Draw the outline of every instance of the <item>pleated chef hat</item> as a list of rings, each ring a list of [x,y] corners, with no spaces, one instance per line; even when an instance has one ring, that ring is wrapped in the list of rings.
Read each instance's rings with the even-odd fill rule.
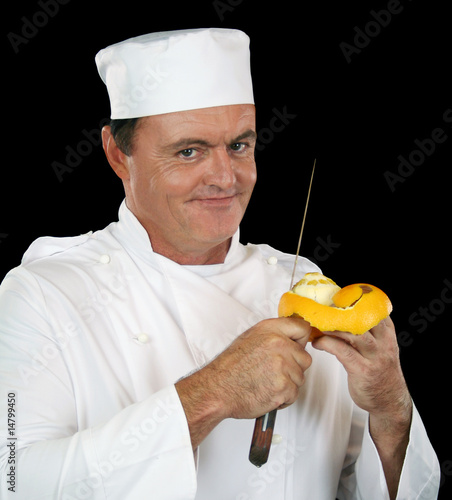
[[[106,85],[110,101],[112,119],[134,118],[209,107],[236,104],[254,104],[250,67],[249,38],[244,32],[232,29],[208,28],[153,33],[129,39],[110,46],[100,51],[95,58],[99,74]]]

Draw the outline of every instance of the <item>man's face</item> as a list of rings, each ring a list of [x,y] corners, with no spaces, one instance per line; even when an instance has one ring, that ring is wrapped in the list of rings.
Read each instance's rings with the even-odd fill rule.
[[[140,120],[136,133],[132,155],[128,158],[128,179],[124,179],[128,206],[147,230],[154,250],[178,261],[187,263],[191,261],[189,257],[208,252],[220,245],[229,245],[229,239],[236,231],[247,207],[256,179],[254,148],[256,139],[255,124],[255,109],[253,105],[230,105],[147,117]]]

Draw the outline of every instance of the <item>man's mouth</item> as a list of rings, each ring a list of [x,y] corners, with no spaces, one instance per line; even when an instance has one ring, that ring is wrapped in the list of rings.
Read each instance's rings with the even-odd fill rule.
[[[216,194],[211,194],[201,195],[194,198],[190,201],[201,204],[207,207],[227,207],[234,202],[236,198],[238,193],[235,191],[228,191]]]
[[[227,207],[236,199],[236,194],[228,196],[217,196],[201,198],[197,198],[191,201],[197,202],[203,204],[207,206],[218,207]]]

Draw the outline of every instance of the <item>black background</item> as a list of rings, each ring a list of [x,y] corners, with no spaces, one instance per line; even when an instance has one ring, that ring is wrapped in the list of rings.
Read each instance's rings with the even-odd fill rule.
[[[122,185],[108,165],[99,145],[83,156],[76,167],[58,178],[51,165],[56,161],[64,164],[68,146],[77,149],[86,138],[82,132],[96,130],[110,116],[107,95],[94,63],[95,52],[112,43],[152,31],[214,26],[244,29],[251,38],[252,66],[261,150],[257,152],[258,184],[241,228],[242,242],[267,243],[292,254],[296,248],[312,162],[318,159],[301,254],[317,259],[324,272],[341,285],[365,281],[385,289],[394,304],[393,316],[401,342],[401,360],[406,377],[444,471],[439,499],[451,498],[452,486],[450,339],[451,305],[440,298],[452,297],[452,271],[450,263],[450,175],[452,143],[451,54],[451,23],[444,3],[415,0],[375,0],[368,2],[310,2],[233,0],[185,2],[128,2],[67,0],[49,15],[37,1],[9,3],[3,31],[3,101],[4,113],[0,241],[0,279],[15,266],[30,243],[40,235],[69,236],[101,228],[117,218],[117,209],[123,197]],[[443,141],[422,158],[412,152],[439,127]],[[286,125],[271,132],[275,110],[286,115]],[[412,158],[416,165],[398,173],[400,155]],[[372,11],[379,13],[387,26],[378,28]],[[347,59],[340,44],[345,43],[355,47]],[[389,19],[380,12],[389,8],[399,11]],[[387,173],[399,175],[391,189]],[[25,37],[13,47],[12,34]],[[441,294],[449,282],[451,289]],[[424,323],[416,322],[424,314]]]

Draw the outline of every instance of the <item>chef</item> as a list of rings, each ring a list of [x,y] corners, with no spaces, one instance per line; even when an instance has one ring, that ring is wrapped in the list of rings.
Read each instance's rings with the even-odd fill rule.
[[[27,251],[20,266],[8,273],[0,288],[1,412],[14,402],[14,435],[4,412],[1,419],[1,485],[2,499],[233,500],[435,499],[439,485],[439,465],[401,373],[394,327],[389,317],[359,338],[340,331],[307,344],[312,327],[300,318],[277,318],[277,303],[289,284],[293,257],[265,245],[240,244],[238,230],[256,181],[254,150],[256,142],[255,113],[249,58],[249,39],[241,30],[199,29],[143,35],[108,47],[97,54],[96,64],[109,93],[112,123],[102,130],[106,158],[125,186],[125,199],[119,209],[119,220],[99,231],[68,238],[38,238]],[[268,463],[258,469],[247,460],[255,418],[277,407],[278,413]],[[319,268],[300,257],[297,278]],[[10,477],[14,461],[14,486]]]

